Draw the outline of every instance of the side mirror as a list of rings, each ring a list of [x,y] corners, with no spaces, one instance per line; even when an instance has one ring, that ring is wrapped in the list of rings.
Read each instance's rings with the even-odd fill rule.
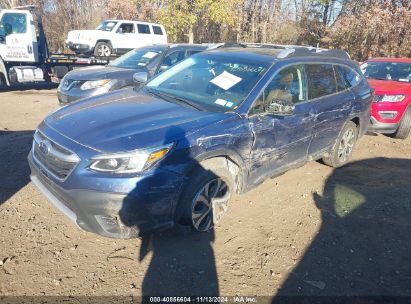
[[[147,82],[148,78],[148,76],[147,72],[138,72],[133,75],[133,81],[137,84],[139,84]]]
[[[6,37],[6,33],[4,28],[2,24],[0,24],[0,42],[5,42]]]
[[[267,112],[275,115],[286,116],[292,115],[294,112],[295,107],[291,102],[283,100],[277,99],[273,99],[269,106],[267,110]]]
[[[160,65],[159,70],[160,71],[162,72],[168,69],[170,67],[167,65]]]

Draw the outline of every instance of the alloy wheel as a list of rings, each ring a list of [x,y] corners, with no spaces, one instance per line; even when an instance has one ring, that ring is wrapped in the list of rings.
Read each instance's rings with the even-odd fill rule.
[[[195,229],[199,231],[205,231],[209,230],[218,219],[221,218],[221,213],[226,211],[228,207],[228,203],[230,198],[230,193],[229,188],[225,182],[221,178],[217,178],[210,181],[203,187],[198,191],[193,200],[192,205],[192,223]],[[218,215],[216,212],[216,210],[223,210]]]
[[[99,56],[103,57],[107,57],[111,55],[111,51],[109,47],[106,45],[100,45],[98,49],[98,52]]]
[[[347,161],[351,155],[352,153],[355,141],[355,135],[354,130],[350,128],[345,132],[341,139],[338,150],[338,158],[341,163],[343,163]]]

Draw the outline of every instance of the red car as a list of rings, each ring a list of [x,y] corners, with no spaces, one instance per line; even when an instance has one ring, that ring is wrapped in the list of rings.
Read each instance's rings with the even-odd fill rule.
[[[374,58],[367,61],[361,65],[361,69],[365,76],[368,80],[370,85],[375,91],[375,97],[372,105],[371,120],[369,130],[381,133],[390,134],[396,138],[405,139],[409,134],[411,130],[411,59],[405,58]]]

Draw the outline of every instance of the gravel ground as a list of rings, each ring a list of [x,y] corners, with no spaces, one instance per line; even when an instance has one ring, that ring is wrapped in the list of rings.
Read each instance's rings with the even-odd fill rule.
[[[47,113],[58,108],[55,87],[33,89],[22,87],[12,91],[0,90],[0,296],[15,295],[63,295],[67,296],[92,295],[218,295],[223,296],[246,295],[250,296],[307,295],[411,295],[411,186],[411,139],[397,140],[381,135],[366,135],[358,142],[352,163],[336,170],[314,161],[274,179],[268,180],[254,190],[233,199],[228,214],[209,234],[178,235],[168,232],[131,240],[114,240],[81,231],[47,202],[30,181],[26,157],[30,149],[33,131]]]

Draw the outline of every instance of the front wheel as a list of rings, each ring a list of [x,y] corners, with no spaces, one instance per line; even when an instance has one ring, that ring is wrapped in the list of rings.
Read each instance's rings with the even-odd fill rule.
[[[111,47],[108,43],[104,42],[98,42],[95,47],[94,51],[94,55],[98,57],[110,57],[112,53],[112,51]]]
[[[399,139],[406,139],[410,133],[411,131],[411,107],[409,107],[404,113],[399,126],[397,130],[393,135],[392,133],[392,137]]]
[[[210,230],[222,217],[226,213],[228,206],[234,187],[233,179],[226,165],[226,159],[211,159],[199,164],[190,176],[189,181],[184,190],[176,211],[176,221],[180,224],[190,226],[193,230],[202,232]]]
[[[340,133],[333,147],[330,152],[329,156],[323,158],[323,162],[328,165],[332,167],[340,167],[346,164],[350,159],[352,155],[353,149],[357,140],[358,134],[358,129],[355,123],[351,121],[348,121]]]

